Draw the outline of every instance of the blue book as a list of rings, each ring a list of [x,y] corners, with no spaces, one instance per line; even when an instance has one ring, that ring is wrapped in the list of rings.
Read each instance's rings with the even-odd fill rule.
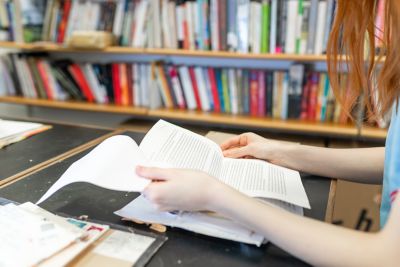
[[[242,81],[243,99],[243,113],[245,114],[249,114],[250,112],[250,96],[249,98],[250,92],[249,94],[250,87],[249,74],[249,70],[245,69],[243,71]]]
[[[220,102],[221,112],[226,112],[224,100],[223,93],[222,75],[222,73],[221,69],[215,69],[215,75],[218,91],[219,98]]]

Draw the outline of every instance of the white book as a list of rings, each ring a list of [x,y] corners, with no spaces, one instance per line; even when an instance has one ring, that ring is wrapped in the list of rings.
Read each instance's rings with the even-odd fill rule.
[[[197,108],[197,105],[195,100],[194,91],[191,81],[189,71],[187,66],[181,66],[177,69],[179,69],[179,73],[182,84],[185,97],[187,106],[187,108],[192,110]]]
[[[199,36],[201,32],[201,25],[199,22],[199,17],[200,15],[198,5],[199,7],[199,3],[195,2],[192,2],[191,5],[192,17],[193,41],[193,49],[198,49],[198,44]]]
[[[236,74],[235,69],[231,68],[228,71],[229,91],[231,106],[231,110],[232,114],[238,114],[239,105],[238,104],[238,90],[236,82]]]
[[[115,12],[113,27],[113,33],[117,38],[121,37],[123,28],[123,23],[125,4],[126,0],[118,0]]]
[[[163,102],[161,93],[162,89],[159,86],[157,77],[154,76],[152,72],[153,71],[151,66],[147,65],[147,69],[148,81],[148,88],[146,88],[149,92],[149,108],[152,109],[156,109],[162,107]],[[163,103],[167,103],[166,101]]]
[[[199,90],[200,100],[202,106],[201,107],[203,111],[209,111],[210,109],[210,105],[207,93],[207,90],[205,78],[203,76],[203,68],[199,66],[198,66],[194,68],[196,79],[197,85]]]
[[[162,30],[162,47],[167,48],[172,48],[172,44],[170,36],[171,36],[171,32],[170,23],[168,15],[168,7],[169,9],[168,2],[170,1],[166,0],[162,0],[161,11],[161,18],[162,24],[161,22]]]
[[[324,33],[326,16],[327,6],[327,2],[323,0],[318,3],[318,17],[317,22],[316,39],[315,43],[314,52],[317,56],[323,53],[323,49]]]
[[[249,18],[249,26],[247,30],[248,30],[249,49],[250,49],[252,53],[254,49],[254,40],[255,32],[254,34],[255,28],[255,18],[256,8],[256,4],[254,1],[250,1]]]
[[[28,96],[31,98],[36,98],[38,97],[37,92],[32,75],[27,62],[25,58],[21,62],[22,71],[23,71],[24,78],[26,81]],[[49,74],[48,76],[50,76]]]
[[[192,7],[194,3],[189,1],[185,3],[185,12],[188,32],[189,50],[195,50],[195,39],[194,26],[195,28],[193,13],[193,7]]]
[[[252,52],[257,54],[261,53],[261,34],[262,14],[262,6],[261,2],[252,2],[253,8],[254,13],[251,14],[251,18],[254,19],[252,27],[252,42],[253,44],[252,48]]]
[[[153,33],[154,44],[152,47],[156,48],[160,48],[162,47],[162,43],[161,22],[161,13],[160,0],[154,0],[152,1],[153,5],[153,17],[152,19],[154,27],[153,25],[154,32]]]
[[[210,5],[210,17],[211,37],[211,47],[213,51],[218,51],[219,49],[219,41],[218,12],[218,0],[211,0]]]
[[[237,26],[238,40],[239,42],[238,47],[238,51],[242,53],[247,53],[249,49],[250,40],[250,33],[249,35],[250,27],[250,1],[248,0],[238,0],[237,19]]]
[[[307,46],[307,54],[313,54],[314,52],[316,37],[317,26],[318,12],[318,4],[319,0],[311,0],[310,12],[309,23]]]
[[[148,14],[148,1],[144,0],[145,1],[141,1],[139,5],[136,9],[135,15],[136,24],[135,33],[133,37],[133,42],[132,40],[133,47],[142,48],[144,47],[146,40],[146,32],[145,34],[146,28],[146,18]]]
[[[207,68],[202,68],[204,80],[205,82],[206,89],[208,100],[209,105],[210,103],[210,109],[213,109],[214,104],[214,100],[213,100],[211,84],[209,77],[208,71]]]
[[[149,72],[151,71],[149,66],[146,64],[140,64],[140,88],[141,94],[140,92],[142,106],[147,107],[149,107],[149,102],[150,95],[149,97],[150,76]]]
[[[298,4],[299,4],[297,0],[288,0],[287,19],[287,28],[285,42],[285,53],[292,54],[296,53],[295,52],[296,44],[296,28],[298,12]]]
[[[286,71],[283,75],[284,75],[283,80],[281,98],[281,119],[286,120],[288,117],[288,95],[289,79],[289,75]]]
[[[4,59],[1,59],[0,62],[1,70],[1,74],[3,78],[4,79],[1,79],[4,84],[3,90],[4,89],[6,95],[10,95],[12,96],[16,95],[16,90],[15,85],[13,81],[10,73],[8,67],[4,61]]]
[[[224,157],[219,145],[204,137],[160,119],[149,131],[139,146],[128,136],[115,136],[105,140],[88,154],[70,166],[64,174],[50,188],[37,203],[41,203],[53,195],[56,191],[69,184],[79,182],[87,182],[107,189],[119,191],[141,192],[151,181],[140,177],[131,170],[140,165],[192,169],[202,171],[212,176],[231,187],[251,197],[283,201],[301,207],[310,208],[310,204],[303,186],[299,172],[271,164],[265,161],[250,159],[233,159]],[[225,223],[213,221],[214,217],[200,218],[204,213],[187,213],[192,220],[186,224],[192,232],[198,229],[200,233],[257,245],[261,244],[264,238],[258,234],[257,238],[251,235],[251,230],[229,221],[229,228]],[[145,218],[145,221],[152,221],[151,214],[147,204],[141,202],[141,205],[135,205],[138,209],[135,214],[133,209],[122,215],[121,210],[116,213],[125,217],[136,219]],[[211,227],[207,232],[205,228],[200,228],[196,222],[204,222],[203,218]],[[154,219],[173,215],[169,213],[162,213],[154,214]],[[222,229],[228,230],[231,234],[224,235]],[[241,237],[236,240],[234,236]],[[182,227],[173,224],[168,225]],[[109,179],[112,175],[113,179]]]
[[[271,15],[270,34],[270,53],[275,53],[276,51],[276,44],[277,34],[278,8],[278,0],[271,0]]]
[[[100,3],[94,3],[96,2],[92,3],[90,13],[90,18],[88,26],[88,29],[92,31],[96,31],[99,24],[101,8],[100,7]]]
[[[21,0],[16,0],[11,2],[14,8],[14,14],[12,22],[13,22],[12,28],[14,36],[14,41],[17,42],[24,42],[23,33],[22,17]]]
[[[182,43],[184,40],[184,34],[183,23],[185,14],[183,5],[176,5],[176,21],[177,35],[177,39],[179,43]]]
[[[178,41],[177,32],[178,28],[176,24],[176,5],[174,1],[170,1],[169,3],[168,1],[168,19],[169,33],[171,33],[167,36],[169,39],[169,43],[172,49],[177,49],[178,47]]]
[[[77,23],[79,19],[79,14],[80,4],[78,0],[72,0],[72,1],[69,18],[65,35],[64,42],[67,43],[72,33],[76,28]]]

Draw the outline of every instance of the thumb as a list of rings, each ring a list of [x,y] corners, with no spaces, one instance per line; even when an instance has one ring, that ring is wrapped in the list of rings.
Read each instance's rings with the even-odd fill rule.
[[[171,179],[172,175],[172,173],[170,169],[161,168],[153,167],[137,166],[136,169],[136,174],[144,178],[146,178],[152,180],[167,180]]]
[[[226,157],[233,158],[242,158],[246,156],[251,156],[249,152],[250,152],[248,146],[243,146],[245,147],[238,147],[223,151],[223,155]]]

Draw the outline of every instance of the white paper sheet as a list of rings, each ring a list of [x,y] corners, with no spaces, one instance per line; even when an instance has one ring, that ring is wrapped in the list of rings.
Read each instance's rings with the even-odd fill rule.
[[[38,202],[41,203],[61,188],[69,184],[77,182],[87,182],[111,190],[135,192],[140,192],[148,185],[150,181],[136,175],[135,169],[138,164],[147,165],[147,161],[145,157],[141,152],[133,139],[127,136],[120,135],[111,137],[104,141],[84,157],[72,164],[56,183],[46,192]]]
[[[151,203],[142,196],[140,196],[134,200],[120,210],[116,211],[115,214],[125,218],[135,219],[147,222],[162,224],[174,227],[177,227],[202,234],[226,239],[255,245],[259,246],[263,243],[264,237],[231,220],[216,216],[212,216],[205,213],[197,212],[186,212],[175,215],[167,212],[160,212],[155,209]]]
[[[0,119],[0,140],[3,139],[8,138],[15,135],[22,134],[26,132],[32,131],[39,128],[43,126],[44,125],[39,123],[25,122],[16,121],[4,120]]]

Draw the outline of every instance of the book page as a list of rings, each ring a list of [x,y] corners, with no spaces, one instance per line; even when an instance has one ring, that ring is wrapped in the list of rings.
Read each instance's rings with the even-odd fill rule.
[[[225,158],[223,161],[223,165],[221,174],[218,178],[223,182],[231,186],[237,190],[252,197],[267,198],[275,199],[288,202],[292,204],[307,208],[311,208],[299,174],[299,172],[271,164],[265,161],[246,159],[235,159]]]
[[[128,136],[119,135],[108,138],[99,145],[88,154],[71,165],[67,170],[52,186],[38,202],[41,203],[61,188],[69,184],[77,182],[87,182],[111,190],[135,192],[141,192],[150,182],[150,180],[140,177],[136,174],[135,169],[137,165],[148,165],[147,159],[141,152],[138,146],[134,140]]]
[[[160,162],[168,164],[175,168],[184,168],[204,171],[210,175],[216,177],[220,174],[222,166],[223,155],[219,146],[210,140],[202,136],[162,120],[160,120],[151,129],[140,144],[140,148],[144,155],[152,162]]]

